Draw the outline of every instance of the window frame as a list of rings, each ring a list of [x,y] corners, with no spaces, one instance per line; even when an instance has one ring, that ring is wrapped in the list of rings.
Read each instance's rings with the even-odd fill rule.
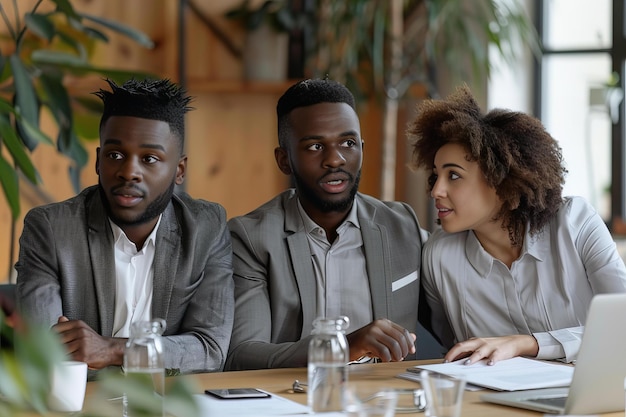
[[[620,88],[624,90],[626,74],[626,47],[625,0],[612,0],[612,43],[610,48],[566,48],[560,49],[542,47],[542,53],[540,59],[535,59],[534,72],[535,87],[533,97],[533,112],[540,117],[543,113],[542,105],[543,91],[542,62],[545,56],[561,54],[575,55],[580,54],[609,54],[611,62],[611,70],[619,75]],[[610,215],[613,220],[617,219],[622,220],[626,219],[626,204],[625,197],[626,153],[624,126],[624,100],[619,105],[619,117],[617,123],[613,123],[611,129],[611,210]],[[544,4],[546,0],[539,0],[538,5],[535,9],[535,24],[539,37],[543,42],[544,36],[544,23],[546,18]]]

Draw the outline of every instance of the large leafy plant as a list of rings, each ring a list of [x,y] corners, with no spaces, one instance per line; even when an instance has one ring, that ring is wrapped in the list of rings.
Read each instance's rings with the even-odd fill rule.
[[[68,87],[74,81],[92,73],[121,82],[135,76],[147,76],[139,73],[95,66],[90,61],[97,44],[108,41],[107,31],[117,32],[136,41],[146,47],[152,47],[153,43],[145,34],[114,21],[76,11],[69,0],[37,0],[31,10],[20,15],[18,0],[12,0],[13,17],[0,2],[0,15],[7,28],[2,40],[4,54],[0,53],[0,183],[14,220],[20,215],[19,182],[20,174],[33,184],[40,183],[40,176],[30,157],[31,152],[41,143],[54,146],[71,160],[69,174],[75,189],[80,190],[79,174],[88,157],[80,138],[97,137],[97,116],[100,110],[100,104],[96,99],[84,96]],[[58,128],[56,137],[52,138],[41,130],[40,119],[42,111],[49,111]]]

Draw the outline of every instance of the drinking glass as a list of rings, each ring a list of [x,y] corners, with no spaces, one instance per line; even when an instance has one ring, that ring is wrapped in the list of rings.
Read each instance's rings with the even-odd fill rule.
[[[421,381],[426,397],[426,404],[425,417],[459,417],[461,412],[464,391],[466,383],[465,379],[450,376],[433,372],[421,371]]]

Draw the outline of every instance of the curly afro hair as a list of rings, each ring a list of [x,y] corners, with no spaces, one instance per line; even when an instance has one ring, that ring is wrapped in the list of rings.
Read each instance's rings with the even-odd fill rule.
[[[502,227],[508,229],[511,243],[518,246],[522,244],[527,223],[531,235],[538,233],[562,206],[562,190],[567,171],[564,166],[561,150],[557,142],[546,130],[539,120],[526,114],[503,109],[495,109],[484,115],[466,85],[443,100],[426,100],[418,105],[416,118],[409,126],[407,133],[413,147],[412,168],[433,169],[435,156],[440,148],[449,143],[461,144],[466,150],[468,160],[477,162],[488,184],[493,187],[503,204],[495,220],[502,220]],[[431,175],[429,181],[431,191],[434,184]]]

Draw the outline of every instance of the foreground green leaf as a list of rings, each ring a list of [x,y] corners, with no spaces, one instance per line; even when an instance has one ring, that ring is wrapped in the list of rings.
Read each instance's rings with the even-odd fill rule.
[[[3,114],[0,114],[0,139],[9,151],[13,158],[16,164],[30,181],[34,184],[38,184],[38,174],[28,154],[24,150],[20,141],[7,116]]]
[[[20,211],[19,188],[18,177],[17,173],[11,165],[0,155],[0,182],[6,199],[11,211],[12,219],[15,220],[19,217]],[[0,372],[0,392],[2,391],[1,382],[2,372]]]
[[[48,41],[52,39],[55,34],[55,29],[53,24],[46,15],[39,14],[33,13],[27,13],[25,16],[25,23],[29,30],[30,30],[38,36]]]
[[[13,54],[9,58],[14,80],[15,90],[15,107],[19,110],[21,117],[34,127],[38,129],[39,121],[39,109],[35,91],[29,73],[18,55]],[[25,144],[31,151],[35,148],[38,142],[35,138],[31,137],[29,131],[24,131],[22,137]]]

